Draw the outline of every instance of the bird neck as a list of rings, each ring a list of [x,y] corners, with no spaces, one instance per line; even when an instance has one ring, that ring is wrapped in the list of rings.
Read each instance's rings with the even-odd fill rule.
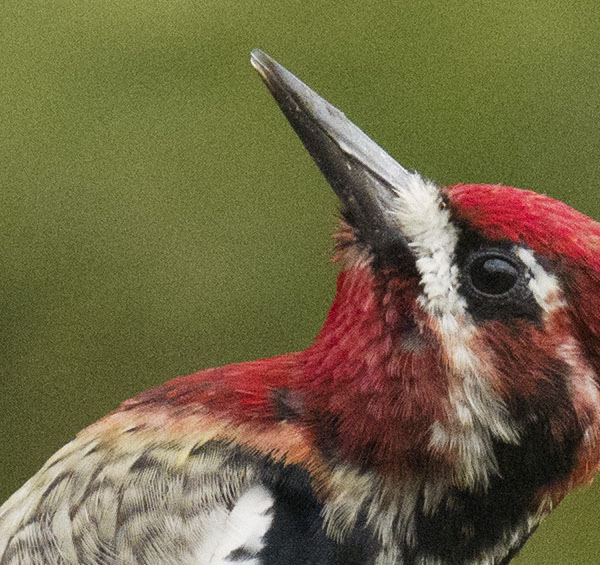
[[[425,451],[428,433],[433,422],[441,416],[441,400],[446,394],[446,381],[439,357],[435,340],[425,325],[419,325],[416,304],[418,288],[415,282],[392,276],[376,278],[369,266],[359,266],[339,274],[336,298],[323,328],[312,346],[300,354],[302,382],[298,386],[305,397],[307,418],[312,421],[320,436],[320,444],[331,446],[331,456],[389,473],[399,471],[399,465],[422,468],[428,465],[430,456]]]

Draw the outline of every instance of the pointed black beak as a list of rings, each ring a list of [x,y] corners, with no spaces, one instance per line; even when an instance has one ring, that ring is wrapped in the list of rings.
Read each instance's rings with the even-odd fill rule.
[[[344,215],[357,231],[360,239],[375,247],[386,246],[404,239],[394,218],[393,203],[397,192],[410,185],[411,179],[417,175],[406,170],[338,110],[261,50],[253,50],[251,56],[251,63],[260,74],[279,106],[312,157],[342,202]]]

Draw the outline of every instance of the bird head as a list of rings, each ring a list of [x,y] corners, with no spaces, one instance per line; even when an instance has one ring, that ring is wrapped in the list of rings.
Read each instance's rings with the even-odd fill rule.
[[[560,202],[534,192],[496,185],[459,185],[443,188],[400,165],[339,111],[264,53],[255,50],[251,59],[279,106],[341,201],[341,222],[337,237],[337,258],[342,264],[336,297],[325,324],[314,344],[304,352],[303,397],[307,412],[313,411],[321,445],[331,445],[331,456],[390,474],[435,477],[435,482],[471,492],[484,492],[501,484],[526,495],[531,505],[554,504],[571,488],[591,478],[600,460],[598,445],[600,346],[600,224]]]

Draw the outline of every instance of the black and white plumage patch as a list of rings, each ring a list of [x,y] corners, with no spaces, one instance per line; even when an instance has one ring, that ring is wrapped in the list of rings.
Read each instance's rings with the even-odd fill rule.
[[[205,525],[206,533],[200,545],[194,551],[195,558],[194,565],[224,565],[236,563],[242,563],[246,565],[261,565],[263,562],[259,555],[264,546],[264,538],[271,526],[273,519],[273,507],[274,499],[270,492],[263,486],[259,484],[249,488],[237,499],[231,509],[220,507],[213,510],[209,522]]]

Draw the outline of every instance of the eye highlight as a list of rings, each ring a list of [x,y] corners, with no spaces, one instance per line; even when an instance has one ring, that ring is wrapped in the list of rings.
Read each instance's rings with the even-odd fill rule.
[[[468,276],[473,287],[482,294],[493,296],[500,296],[510,292],[518,284],[521,273],[517,265],[505,257],[491,253],[486,253],[477,257],[470,263]]]

